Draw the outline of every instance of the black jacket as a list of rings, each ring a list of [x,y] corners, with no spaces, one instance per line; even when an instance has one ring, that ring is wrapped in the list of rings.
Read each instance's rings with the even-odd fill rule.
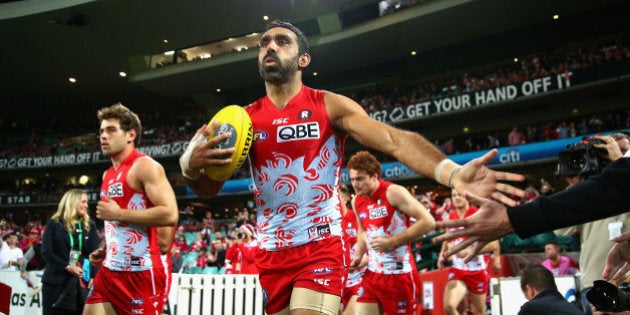
[[[57,222],[53,220],[49,220],[46,226],[42,240],[42,256],[47,264],[41,282],[56,285],[62,284],[67,278],[73,276],[65,270],[69,263],[69,256],[71,248],[69,234],[62,223]],[[86,257],[97,248],[99,240],[95,223],[91,220],[89,233],[84,227],[83,232],[82,256]],[[74,242],[76,247],[77,241]]]
[[[527,204],[515,207],[509,207],[507,211],[510,223],[519,237],[524,238],[561,228],[601,219],[627,212],[630,208],[630,158],[622,158],[607,166],[600,175],[593,176],[582,182],[575,185],[568,189],[550,196],[542,196]]]
[[[531,300],[525,303],[521,308],[518,315],[541,315],[545,314],[562,315],[583,315],[584,313],[576,306],[566,301],[562,295],[556,290],[546,289],[542,291]]]

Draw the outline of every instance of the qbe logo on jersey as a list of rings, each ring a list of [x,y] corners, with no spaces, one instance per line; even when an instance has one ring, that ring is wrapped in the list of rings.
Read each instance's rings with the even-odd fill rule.
[[[286,142],[300,140],[320,139],[320,133],[319,124],[316,122],[311,122],[309,123],[298,124],[282,126],[277,129],[277,143]]]
[[[371,219],[375,219],[387,217],[388,213],[387,212],[387,208],[385,207],[378,207],[380,208],[370,209],[369,212],[369,218]]]
[[[107,197],[122,197],[124,196],[122,183],[115,183],[113,184],[108,186]]]

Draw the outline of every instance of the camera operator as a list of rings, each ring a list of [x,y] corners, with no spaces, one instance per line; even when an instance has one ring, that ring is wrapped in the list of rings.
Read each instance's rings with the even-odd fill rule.
[[[475,251],[471,251],[465,259],[469,260],[476,255],[477,251],[482,248],[488,243],[512,232],[516,232],[519,237],[525,238],[548,231],[604,218],[627,212],[630,207],[630,186],[628,182],[630,175],[630,151],[627,151],[623,157],[618,159],[603,169],[601,173],[590,177],[584,181],[566,190],[550,196],[541,196],[532,202],[514,207],[507,207],[497,202],[468,193],[465,195],[472,203],[480,206],[479,211],[471,217],[465,219],[439,222],[436,228],[461,228],[434,238],[436,243],[464,236],[469,236],[467,240],[445,252],[448,257],[478,241]],[[609,255],[606,269],[603,276],[607,278],[616,278],[620,276],[618,270],[627,270],[630,257],[630,242],[621,240],[630,238],[626,233],[617,243]],[[597,137],[607,145],[616,141],[611,136]]]
[[[610,241],[610,232],[613,228],[622,231],[629,231],[627,224],[623,223],[630,223],[630,211],[616,216],[553,231],[557,236],[566,236],[579,232],[581,247],[580,258],[581,275],[580,279],[581,285],[581,293],[582,309],[586,315],[591,315],[591,307],[587,298],[587,294],[592,289],[594,281],[601,279],[608,253],[613,247],[614,243]],[[608,141],[610,137],[604,136],[598,136],[592,137],[602,141],[604,144],[595,144],[594,146],[601,149],[605,149],[608,153],[602,158],[614,161],[622,157],[623,153],[627,152],[630,147],[630,142],[625,134],[621,133],[617,133],[609,136],[616,141]],[[577,183],[575,178],[580,179],[580,175],[574,176],[563,176],[569,185],[569,187]]]
[[[233,274],[258,274],[258,271],[255,265],[255,257],[257,248],[255,227],[248,223],[244,223],[238,230],[237,239],[231,244],[226,253],[226,259],[230,260]]]

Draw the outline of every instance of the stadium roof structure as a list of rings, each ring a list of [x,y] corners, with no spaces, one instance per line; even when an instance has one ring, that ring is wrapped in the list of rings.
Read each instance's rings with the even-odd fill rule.
[[[388,75],[455,70],[459,64],[487,60],[513,49],[522,50],[533,43],[540,44],[558,37],[553,25],[568,23],[561,31],[578,30],[584,32],[604,24],[608,27],[627,27],[628,0],[482,0],[428,0],[378,18],[378,0],[240,0],[220,1],[200,0],[178,1],[157,0],[111,1],[77,0],[24,0],[0,3],[0,37],[4,40],[0,56],[0,119],[4,124],[33,117],[66,117],[70,115],[93,117],[96,109],[119,101],[140,108],[167,108],[179,103],[192,102],[208,107],[248,101],[249,95],[261,95],[264,91],[256,69],[256,49],[148,70],[146,64],[148,56],[262,31],[267,22],[263,18],[287,20],[311,30],[309,38],[313,60],[304,79],[317,87],[330,89],[340,85],[350,86]],[[361,23],[361,14],[375,15]],[[558,21],[551,20],[554,14],[561,16]],[[76,83],[69,83],[69,77],[76,78]],[[128,73],[126,77],[118,76],[121,71]],[[360,21],[349,26],[348,20]]]

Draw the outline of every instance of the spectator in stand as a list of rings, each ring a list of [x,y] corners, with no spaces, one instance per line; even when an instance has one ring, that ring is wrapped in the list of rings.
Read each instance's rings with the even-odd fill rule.
[[[526,143],[525,137],[524,136],[518,128],[519,127],[514,126],[511,131],[508,135],[508,144],[511,146],[515,146],[520,145]]]
[[[526,142],[531,143],[539,142],[541,138],[537,128],[536,126],[527,126]]]
[[[36,270],[41,270],[45,268],[46,263],[41,254],[41,242],[38,242],[32,245],[24,254],[22,261],[20,265],[21,276],[24,280],[27,275],[27,271]]]
[[[220,231],[218,230],[216,231],[215,232],[215,237],[212,247],[218,241],[222,242],[223,248],[227,248],[228,242],[227,238],[222,235],[224,234]],[[214,250],[214,248],[211,248],[211,250]]]
[[[543,314],[566,315],[582,315],[579,309],[572,304],[566,301],[562,295],[558,290],[553,276],[549,270],[540,265],[530,265],[523,270],[521,277],[521,288],[523,293],[528,301],[521,308],[518,315],[536,315]]]
[[[558,135],[555,128],[554,129],[551,123],[547,123],[549,124],[546,124],[542,131],[543,135],[543,139],[547,141],[551,140],[558,139]]]
[[[532,201],[539,196],[539,192],[535,189],[533,185],[529,184],[525,189],[525,195],[522,202],[527,203]]]
[[[13,233],[9,233],[4,241],[0,237],[0,270],[18,270],[23,258],[23,251],[17,246],[18,242],[18,238],[17,234]]]
[[[176,248],[180,253],[185,253],[189,252],[189,248],[185,237],[184,235],[178,235],[176,240],[173,242],[172,247]]]
[[[258,272],[255,263],[255,257],[257,248],[255,228],[251,224],[245,223],[238,230],[237,238],[226,251],[225,255],[225,259],[230,261],[232,267],[231,272],[233,274],[257,274]]]
[[[208,267],[209,258],[210,254],[207,251],[206,247],[201,247],[198,252],[199,252],[199,255],[196,262],[196,266],[200,268],[205,268],[207,265]]]
[[[201,248],[207,248],[207,243],[203,240],[202,235],[202,234],[198,232],[198,233],[195,234],[196,238],[196,240],[192,243],[190,247],[190,251],[199,252]]]
[[[202,236],[202,238],[208,245],[211,241],[211,234],[213,233],[214,225],[214,219],[212,216],[212,212],[208,211],[206,211],[205,216],[202,220],[200,233]]]
[[[570,128],[566,121],[562,121],[558,127],[556,129],[556,134],[557,134],[559,139],[561,139],[569,137]]]
[[[226,254],[225,243],[221,240],[215,240],[212,245],[211,252],[211,256],[208,262],[208,266],[215,266],[219,268],[226,266]]]
[[[174,273],[178,273],[182,270],[183,266],[183,257],[180,251],[174,246],[172,246],[170,251],[172,264],[171,267],[171,272]]]
[[[579,266],[574,260],[567,256],[561,255],[561,250],[559,244],[555,241],[550,241],[545,244],[545,256],[548,258],[542,262],[542,265],[548,269],[552,272],[554,276],[565,275],[575,275],[579,270]]]
[[[542,195],[551,195],[555,193],[556,192],[555,188],[551,185],[549,181],[548,182],[545,178],[541,178],[540,180],[541,186],[539,193]]]
[[[38,228],[32,227],[29,229],[28,236],[24,238],[20,241],[20,242],[18,246],[24,253],[27,252],[30,247],[39,242],[40,242],[40,231]]]

